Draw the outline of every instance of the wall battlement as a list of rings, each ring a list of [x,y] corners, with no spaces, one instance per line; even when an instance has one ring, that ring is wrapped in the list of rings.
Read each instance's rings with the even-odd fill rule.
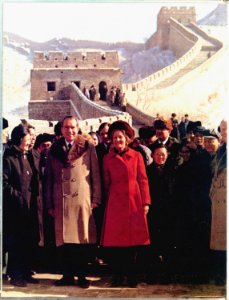
[[[59,51],[50,51],[47,53],[40,51],[34,51],[34,57],[33,68],[41,69],[46,68],[62,68],[66,69],[73,68],[119,68],[119,64],[118,53],[117,51],[103,51],[105,52],[95,51],[85,52],[79,51],[66,53]]]
[[[161,14],[166,13],[170,13],[168,14],[175,13],[183,13],[187,14],[190,13],[192,13],[190,14],[195,13],[195,8],[193,7],[182,7],[184,6],[178,7],[173,7],[175,6],[171,7],[162,7],[160,11]]]

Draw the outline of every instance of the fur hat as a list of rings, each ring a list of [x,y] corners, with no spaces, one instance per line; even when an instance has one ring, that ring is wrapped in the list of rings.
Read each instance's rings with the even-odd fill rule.
[[[121,120],[118,120],[111,124],[108,131],[108,136],[110,140],[111,138],[112,132],[116,130],[120,130],[125,132],[127,136],[131,139],[133,139],[135,135],[134,129],[129,125],[130,124],[126,122]]]
[[[155,120],[154,125],[154,127],[157,131],[157,129],[161,130],[166,129],[170,131],[172,130],[172,125],[170,120],[164,120],[158,119],[160,120]]]
[[[41,133],[43,134],[39,134],[36,139],[34,146],[35,149],[37,149],[42,143],[50,141],[51,142],[53,142],[54,138],[53,135],[51,135],[47,133]]]

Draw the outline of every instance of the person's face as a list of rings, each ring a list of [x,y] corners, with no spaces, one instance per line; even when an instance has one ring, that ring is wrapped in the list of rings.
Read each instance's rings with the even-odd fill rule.
[[[33,148],[36,140],[36,134],[34,129],[33,128],[29,128],[30,140],[31,138],[30,144],[30,148]]]
[[[31,143],[31,139],[30,134],[27,134],[21,141],[20,145],[19,146],[20,149],[24,152],[28,151]]]
[[[158,165],[161,165],[165,163],[167,159],[168,155],[166,148],[159,148],[155,150],[152,156],[153,156],[153,158],[154,162]]]
[[[119,130],[115,130],[117,131],[114,131],[112,139],[113,146],[115,147],[118,152],[123,151],[125,149],[126,145],[126,138],[123,132]]]
[[[204,146],[207,151],[211,154],[215,154],[218,149],[219,145],[220,144],[218,139],[216,138],[206,138],[205,136],[204,141]]]
[[[222,139],[221,139],[223,143],[227,143],[227,123],[226,121],[222,121],[220,125],[220,133],[222,137]]]
[[[189,160],[190,158],[190,153],[191,155],[190,150],[188,147],[182,147],[181,152],[180,150],[180,154],[185,162]]]
[[[50,148],[52,144],[51,141],[49,141],[41,143],[39,147],[38,146],[38,151],[41,153],[45,155],[47,155]]]
[[[107,125],[99,132],[100,138],[102,143],[107,143],[109,142],[108,135],[109,126]]]
[[[97,138],[96,134],[92,134],[91,136],[93,141],[93,143],[95,146],[98,145],[98,136]]]
[[[204,146],[204,137],[202,133],[196,132],[194,138],[194,142],[195,142],[197,146]]]
[[[190,131],[186,133],[186,135],[187,141],[192,142],[194,142],[194,138],[195,136],[193,132],[194,131]]]
[[[165,141],[169,136],[169,130],[167,129],[158,129],[157,128],[156,133],[157,138],[163,141]]]
[[[74,141],[75,137],[76,137],[78,132],[78,127],[77,122],[74,118],[70,119],[71,118],[64,120],[63,127],[61,129],[63,135],[67,142],[71,142]]]

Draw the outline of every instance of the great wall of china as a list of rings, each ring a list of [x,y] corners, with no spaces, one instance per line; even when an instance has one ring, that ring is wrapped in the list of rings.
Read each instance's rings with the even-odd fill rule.
[[[171,113],[171,108],[176,112],[176,102],[185,101],[183,114],[187,112],[193,104],[193,99],[207,99],[214,91],[219,82],[220,78],[216,76],[225,64],[225,55],[227,48],[221,41],[209,35],[198,27],[195,22],[195,11],[191,8],[176,8],[162,8],[158,16],[157,31],[146,43],[146,49],[158,44],[162,48],[172,49],[178,59],[174,63],[139,81],[128,84],[122,84],[120,78],[120,71],[117,51],[108,51],[103,53],[97,52],[89,52],[85,53],[75,52],[65,54],[61,52],[50,52],[47,56],[41,52],[35,53],[33,70],[31,70],[31,99],[29,103],[29,115],[31,119],[55,121],[61,119],[64,114],[76,114],[81,121],[82,127],[91,130],[97,129],[100,123],[106,120],[111,122],[118,119],[123,119],[131,123],[132,119],[142,124],[151,125],[156,113],[155,105],[160,99],[161,109],[166,117]],[[113,85],[120,86],[125,95],[126,107],[126,112],[116,111],[99,105],[87,99],[80,90],[85,86],[98,85],[105,80],[109,89]],[[55,82],[55,89],[47,90],[47,82]],[[60,94],[55,91],[64,91],[65,99],[58,98]]]

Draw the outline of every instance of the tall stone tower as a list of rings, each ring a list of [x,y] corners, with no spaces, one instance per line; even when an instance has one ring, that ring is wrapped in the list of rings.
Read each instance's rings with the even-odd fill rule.
[[[153,46],[158,45],[163,49],[167,49],[168,47],[170,28],[170,24],[169,20],[171,17],[178,21],[179,22],[184,25],[187,25],[191,22],[196,22],[196,16],[195,7],[162,7],[158,14],[157,19],[157,29],[156,33],[151,36],[146,43],[146,49],[152,48]]]

